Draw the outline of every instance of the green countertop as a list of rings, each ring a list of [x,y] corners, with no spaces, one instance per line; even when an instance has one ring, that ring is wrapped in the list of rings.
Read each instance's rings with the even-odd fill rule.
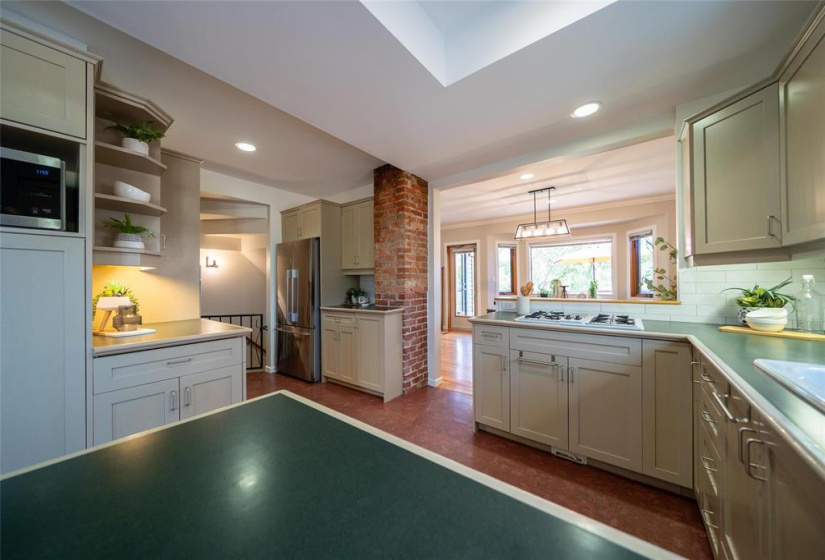
[[[0,546],[4,559],[29,558],[495,558],[605,558],[674,557],[668,552],[537,498],[504,493],[467,468],[439,464],[409,444],[409,450],[388,437],[294,396],[274,394],[187,422],[183,422],[0,481]]]
[[[496,312],[474,318],[472,322],[499,324],[521,328],[535,328],[631,337],[673,340],[685,340],[694,344],[718,366],[728,373],[733,372],[748,387],[738,387],[747,394],[763,400],[778,413],[773,417],[794,441],[790,442],[809,454],[807,458],[815,464],[821,472],[825,472],[825,415],[753,365],[754,360],[759,358],[816,364],[825,364],[825,343],[790,339],[724,332],[718,330],[718,325],[699,323],[657,321],[643,319],[645,331],[624,331],[595,328],[588,329],[576,327],[543,326],[513,321],[519,314],[511,312]],[[763,411],[770,415],[773,411]]]

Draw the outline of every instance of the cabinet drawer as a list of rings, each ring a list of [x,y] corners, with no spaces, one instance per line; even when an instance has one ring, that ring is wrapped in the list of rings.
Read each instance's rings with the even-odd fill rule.
[[[505,348],[509,348],[509,328],[505,327],[486,325],[474,325],[473,330],[473,340],[475,344]]]
[[[323,323],[328,325],[355,326],[356,322],[356,315],[351,313],[334,314],[326,313],[323,316]]]
[[[700,391],[699,408],[699,423],[707,429],[710,436],[717,449],[721,448],[723,442],[720,440],[723,436],[722,428],[724,420],[722,414],[714,402],[709,389],[704,388]]]
[[[641,340],[621,337],[526,329],[520,329],[512,328],[510,332],[510,349],[562,355],[569,357],[600,361],[621,364],[641,366],[642,362]]]
[[[709,391],[722,395],[726,395],[729,390],[729,383],[726,377],[703,356],[701,361],[694,369],[694,381]]]
[[[696,464],[698,469],[697,476],[697,492],[707,493],[718,500],[723,466],[717,447],[718,443],[715,443],[709,427],[703,422],[698,431],[698,435],[697,450],[698,456]]]
[[[94,372],[94,395],[106,392],[201,372],[213,370],[243,363],[244,359],[244,337],[233,338],[123,354],[95,359],[93,364]]]

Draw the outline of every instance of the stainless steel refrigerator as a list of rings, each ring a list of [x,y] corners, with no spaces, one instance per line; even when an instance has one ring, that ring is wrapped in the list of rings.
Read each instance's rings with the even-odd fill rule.
[[[277,245],[276,256],[277,282],[277,371],[311,382],[320,381],[321,377],[320,350],[320,300],[319,293],[320,263],[319,258],[320,238],[310,238]]]

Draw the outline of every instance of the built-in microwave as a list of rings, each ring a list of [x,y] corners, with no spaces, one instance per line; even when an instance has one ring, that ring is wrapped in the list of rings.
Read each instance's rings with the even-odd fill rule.
[[[0,149],[0,225],[41,229],[66,230],[66,180],[65,163],[57,158],[25,152],[4,147]]]

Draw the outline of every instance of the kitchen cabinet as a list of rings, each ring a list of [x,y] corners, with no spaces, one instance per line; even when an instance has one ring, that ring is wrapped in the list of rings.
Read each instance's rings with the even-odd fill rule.
[[[505,348],[475,344],[473,348],[473,386],[474,418],[477,423],[504,431],[510,431],[510,391],[509,350]]]
[[[779,222],[781,207],[779,184],[779,108],[777,87],[774,83],[691,124],[691,138],[692,154],[691,167],[693,232],[693,255],[701,255],[759,249],[771,249],[781,247],[781,234]]]
[[[299,211],[297,210],[282,213],[282,242],[291,242],[300,239],[300,222]]]
[[[643,437],[643,473],[689,488],[693,484],[692,439],[691,346],[686,343],[643,340],[643,362],[642,401],[644,422]]]
[[[282,212],[282,237],[284,242],[315,237],[321,237],[322,233],[322,204],[330,204],[323,201],[319,201],[314,203],[294,209]]]
[[[242,390],[242,376],[237,375],[237,367],[228,367],[221,369],[188,375],[180,378],[180,418],[184,419],[225,407],[243,400]]]
[[[402,394],[402,336],[401,332],[402,316],[400,310],[388,313],[356,310],[346,311],[322,309],[322,370],[324,380],[336,382],[380,396],[387,402]]]
[[[373,199],[342,206],[342,268],[346,270],[369,269],[374,269],[374,206]]]
[[[4,26],[0,34],[0,57],[3,61],[0,67],[0,116],[5,119],[42,129],[79,138],[86,138],[86,81],[87,63],[79,58],[9,30]]]
[[[86,336],[85,239],[71,237],[9,233],[0,233],[0,380],[0,472],[5,473],[84,449],[86,445]]]
[[[94,399],[94,446],[178,421],[180,417],[179,392],[179,380],[176,378],[96,395]]]
[[[227,338],[148,350],[132,351],[93,358],[93,440],[96,445],[240,402],[245,399],[246,351],[246,336],[232,336]]]
[[[571,358],[569,375],[570,407],[570,451],[614,465],[638,472],[642,470],[642,367]]]
[[[511,433],[540,443],[566,449],[568,445],[568,386],[566,378],[568,367],[568,361],[566,357],[528,352],[510,351],[510,407]]]
[[[813,241],[825,238],[825,106],[822,102],[825,97],[825,16],[821,12],[817,23],[810,29],[796,49],[779,79],[780,133],[782,220],[782,241],[786,246]]]

